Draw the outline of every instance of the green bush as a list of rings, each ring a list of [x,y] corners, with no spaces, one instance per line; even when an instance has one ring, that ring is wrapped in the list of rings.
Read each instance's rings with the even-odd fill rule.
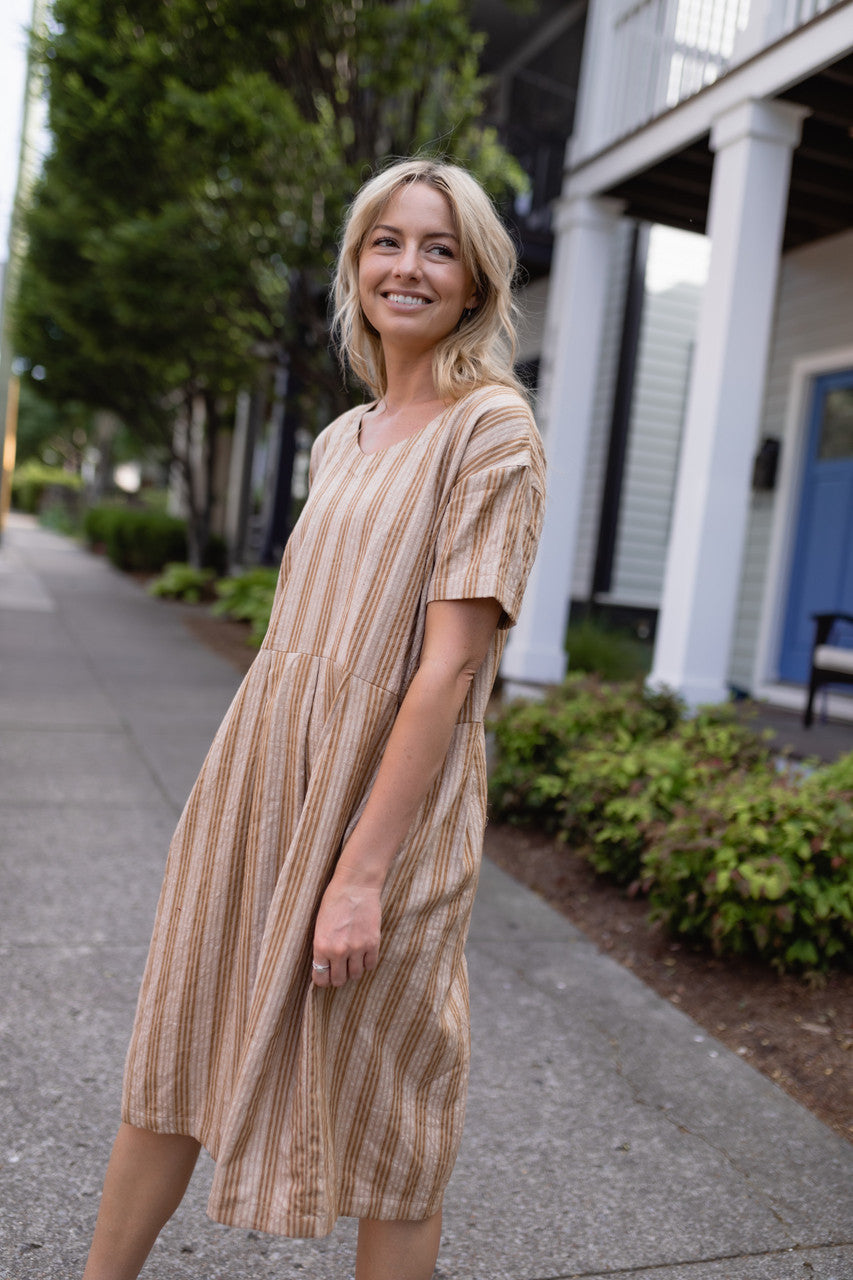
[[[602,684],[575,676],[540,703],[513,704],[493,723],[497,758],[489,782],[494,814],[508,821],[536,824],[575,844],[600,872],[649,896],[654,914],[679,936],[711,947],[720,954],[751,954],[783,969],[819,970],[853,961],[853,753],[828,766],[782,762],[764,737],[736,720],[730,707],[705,708],[690,718],[672,694],[650,694],[639,686]]]
[[[148,585],[148,593],[154,596],[183,600],[194,604],[211,595],[214,573],[212,569],[198,569],[185,562],[170,562],[165,567],[161,575]]]
[[[627,681],[646,675],[649,669],[652,650],[650,644],[644,643],[634,635],[607,625],[596,619],[587,618],[569,626],[566,633],[565,645],[568,655],[570,668],[573,672],[593,674],[610,681]]]
[[[260,646],[267,629],[278,577],[278,570],[274,568],[258,567],[237,576],[223,579],[217,583],[215,588],[219,599],[212,607],[212,612],[220,616],[227,616],[251,623],[250,638],[253,644]]]
[[[49,466],[35,459],[28,459],[13,471],[11,490],[11,503],[14,508],[29,514],[38,514],[41,509],[43,501],[51,489],[77,494],[82,490],[82,479],[78,474],[67,471],[60,467]]]
[[[115,566],[125,571],[156,572],[162,569],[167,563],[186,559],[187,547],[185,522],[161,513],[120,505],[105,505],[89,509],[84,518],[84,533],[92,544],[103,544],[109,559]]]
[[[709,709],[688,720],[678,699],[631,685],[610,685],[574,676],[544,703],[511,706],[497,722],[495,734],[499,757],[491,778],[491,798],[496,815],[511,821],[532,822],[583,848],[595,868],[624,885],[637,881],[649,827],[671,815],[678,805],[691,802],[736,769],[748,769],[769,762],[769,748],[762,738],[736,722],[728,709]]]
[[[83,535],[90,547],[100,549],[106,549],[107,537],[114,520],[114,512],[119,509],[115,504],[103,503],[89,508],[84,512],[83,521]]]
[[[159,572],[170,562],[186,561],[187,553],[186,522],[159,511],[119,504],[104,504],[90,508],[85,514],[83,524],[84,534],[91,546],[103,545],[111,562],[125,572]],[[221,571],[226,558],[225,543],[220,537],[212,537],[208,549],[207,564],[216,571]]]
[[[678,698],[668,693],[653,693],[636,684],[612,685],[582,675],[570,675],[564,683],[538,702],[518,702],[510,705],[492,722],[497,756],[490,777],[490,798],[495,815],[510,822],[531,822],[554,833],[563,829],[569,807],[567,789],[582,751],[605,748],[608,760],[637,743],[660,737],[680,722],[684,709]]]
[[[595,868],[625,886],[640,880],[642,857],[653,827],[668,820],[680,806],[695,804],[712,788],[731,775],[733,769],[749,770],[770,764],[769,749],[757,736],[735,723],[720,724],[715,713],[709,721],[702,712],[695,718],[677,725],[667,736],[636,744],[614,753],[613,748],[592,747],[581,753],[571,772],[570,785],[564,798],[564,831],[568,837],[588,843],[588,857]]]
[[[751,955],[770,960],[777,968],[817,971],[853,963],[853,753],[833,766],[818,769],[804,779],[770,772],[735,775],[703,798],[681,809],[671,821],[652,829],[642,869],[654,916],[689,941],[710,944],[716,954]]]

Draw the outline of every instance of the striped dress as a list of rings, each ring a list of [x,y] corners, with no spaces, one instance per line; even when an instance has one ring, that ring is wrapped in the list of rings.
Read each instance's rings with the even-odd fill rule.
[[[509,625],[516,617],[541,526],[544,486],[542,449],[530,412],[520,397],[506,388],[486,387],[467,395],[410,438],[367,456],[359,446],[360,408],[345,413],[322,433],[312,451],[310,496],[285,550],[268,633],[211,746],[172,841],[125,1071],[122,1119],[147,1130],[194,1135],[217,1160],[208,1213],[219,1222],[291,1236],[327,1235],[338,1216],[422,1220],[437,1211],[458,1150],[465,1106],[469,1050],[468,989],[463,951],[478,873],[485,819],[484,711]],[[343,843],[360,816],[401,701],[417,667],[429,601],[494,596],[502,606],[501,626],[465,700],[444,762],[388,874],[383,892],[381,957],[375,971],[338,989],[315,987],[310,974],[314,917]]]

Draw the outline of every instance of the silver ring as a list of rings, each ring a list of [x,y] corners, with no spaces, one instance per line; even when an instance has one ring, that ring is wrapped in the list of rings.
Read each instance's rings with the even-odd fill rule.
[[[319,964],[312,960],[312,969],[317,972],[322,972],[326,971],[330,969],[330,963],[323,964]]]

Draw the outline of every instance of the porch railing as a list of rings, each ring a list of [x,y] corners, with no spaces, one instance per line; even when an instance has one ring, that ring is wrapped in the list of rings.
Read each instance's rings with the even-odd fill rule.
[[[628,135],[702,89],[735,66],[844,0],[592,0],[585,56],[593,61],[584,70],[576,156],[589,156]]]

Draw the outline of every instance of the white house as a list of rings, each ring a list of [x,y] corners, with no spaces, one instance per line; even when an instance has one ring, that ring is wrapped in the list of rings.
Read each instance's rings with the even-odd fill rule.
[[[551,499],[540,553],[522,617],[507,649],[502,673],[513,682],[541,684],[562,678],[567,601],[585,592],[593,509],[600,499],[602,379],[614,378],[614,298],[625,288],[619,267],[629,218],[707,233],[710,244],[708,280],[701,294],[675,290],[648,300],[621,484],[617,534],[605,598],[659,606],[652,679],[679,689],[691,704],[725,699],[732,685],[776,702],[801,707],[808,671],[813,612],[853,611],[853,0],[592,0],[588,8],[577,113],[555,223],[557,233],[541,352],[539,416],[549,458]],[[665,351],[668,376],[680,366],[687,388],[684,404],[675,403],[655,373],[655,353]],[[838,697],[832,707],[853,714],[853,699]]]

